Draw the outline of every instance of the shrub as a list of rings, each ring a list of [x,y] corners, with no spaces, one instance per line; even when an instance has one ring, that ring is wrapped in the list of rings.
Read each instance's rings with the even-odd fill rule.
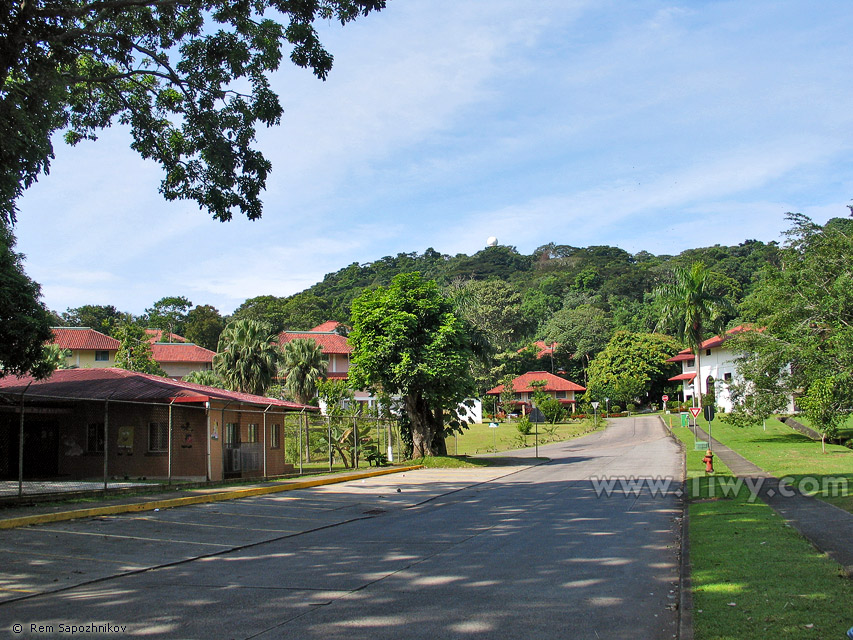
[[[611,408],[612,413],[617,414],[621,413],[622,410],[620,405],[613,405]]]
[[[522,435],[526,436],[530,434],[532,430],[532,424],[529,419],[529,417],[525,415],[520,418],[516,423],[516,428]]]
[[[635,412],[636,406],[635,404],[631,403],[630,403],[626,405],[626,408],[629,414]]]

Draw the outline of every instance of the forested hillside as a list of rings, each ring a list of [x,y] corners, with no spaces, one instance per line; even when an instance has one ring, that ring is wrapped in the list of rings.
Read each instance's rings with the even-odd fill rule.
[[[551,243],[540,247],[528,256],[509,246],[488,247],[471,256],[464,254],[450,256],[428,249],[422,253],[402,253],[363,264],[354,263],[334,273],[300,294],[283,298],[265,296],[249,299],[235,311],[234,317],[261,317],[272,323],[276,329],[307,329],[326,319],[348,322],[351,302],[365,288],[389,284],[395,274],[416,271],[445,287],[458,286],[471,281],[497,280],[508,285],[507,294],[519,294],[522,326],[515,331],[519,340],[544,338],[542,331],[553,314],[567,306],[590,303],[612,317],[616,327],[636,330],[652,327],[654,321],[643,303],[644,297],[663,281],[673,266],[686,266],[701,260],[713,272],[720,292],[728,294],[738,304],[751,289],[761,266],[777,262],[778,244],[748,240],[736,246],[715,246],[685,251],[675,256],[664,255],[656,256],[646,252],[631,254],[617,247],[603,246],[576,247]]]

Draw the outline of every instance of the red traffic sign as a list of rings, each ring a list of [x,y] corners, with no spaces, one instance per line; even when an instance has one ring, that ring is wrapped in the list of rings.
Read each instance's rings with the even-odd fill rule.
[[[669,400],[669,396],[667,395],[663,395],[662,397],[662,401],[665,402],[667,402]]]
[[[702,410],[700,407],[691,407],[689,408],[690,412],[694,418],[698,418],[698,417]]]

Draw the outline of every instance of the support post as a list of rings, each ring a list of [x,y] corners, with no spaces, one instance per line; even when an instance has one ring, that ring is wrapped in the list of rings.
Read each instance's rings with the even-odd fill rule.
[[[108,465],[108,458],[109,414],[109,400],[105,400],[104,423],[104,432],[103,453],[104,457],[103,464],[103,474],[104,490],[106,491],[108,487],[108,474],[109,470]]]

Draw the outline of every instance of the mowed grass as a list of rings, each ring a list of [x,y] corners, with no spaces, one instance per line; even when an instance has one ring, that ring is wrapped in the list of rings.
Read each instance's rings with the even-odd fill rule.
[[[695,640],[747,640],[769,638],[815,639],[844,638],[847,629],[853,626],[853,580],[842,576],[840,566],[818,551],[762,502],[752,497],[747,486],[724,497],[689,498],[689,533]],[[708,489],[710,482],[723,480],[734,481],[723,465],[715,464],[715,480],[706,479],[700,452],[693,452],[693,433],[680,427],[673,432],[687,445],[687,474]]]
[[[736,451],[749,460],[777,478],[792,478],[791,484],[853,513],[853,450],[839,445],[827,445],[825,455],[819,441],[814,441],[776,420],[768,420],[766,431],[759,425],[742,428],[730,425],[718,418],[712,422],[712,436]],[[707,424],[700,420],[700,426],[707,431]]]
[[[525,437],[520,434],[516,427],[517,421],[499,421],[497,428],[490,428],[489,423],[473,424],[461,435],[452,436],[446,440],[448,454],[453,455],[474,455],[486,453],[507,451],[534,446],[535,438],[533,433]],[[577,422],[559,423],[555,426],[539,423],[539,445],[572,439],[596,431],[592,419]],[[598,423],[599,430],[605,426],[605,421],[599,418]]]

